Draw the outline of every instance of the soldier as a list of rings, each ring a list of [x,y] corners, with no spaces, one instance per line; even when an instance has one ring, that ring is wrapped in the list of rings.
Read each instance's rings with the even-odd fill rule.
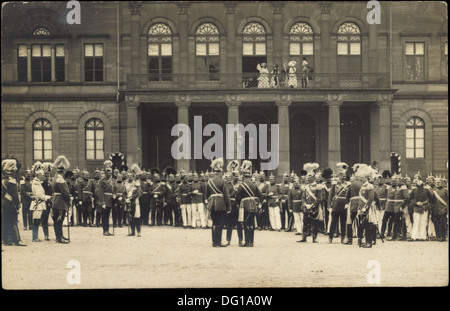
[[[80,226],[83,224],[82,221],[82,212],[83,208],[81,204],[80,205],[81,200],[81,196],[80,198],[78,194],[79,183],[81,183],[83,179],[80,170],[77,168],[73,170],[73,174],[72,178],[73,184],[72,183],[73,188],[69,188],[73,191],[71,193],[73,197],[73,202],[72,200],[73,205],[75,205],[76,210],[74,214],[76,215],[77,225]]]
[[[38,231],[42,217],[42,213],[46,210],[46,206],[45,202],[51,199],[51,196],[45,194],[45,191],[42,185],[45,178],[45,175],[40,162],[38,160],[33,166],[32,171],[35,177],[32,182],[32,202],[30,206],[30,210],[33,214],[33,223],[32,242],[42,242],[38,237]]]
[[[294,180],[293,188],[289,191],[289,209],[293,211],[294,223],[296,230],[296,235],[301,235],[303,230],[303,210],[302,203],[303,189],[300,184],[300,180],[297,176]]]
[[[368,248],[372,248],[373,241],[376,236],[374,233],[374,228],[373,224],[374,220],[374,214],[375,212],[373,207],[374,199],[374,187],[370,180],[370,176],[376,173],[373,168],[369,166],[361,163],[355,173],[355,176],[359,177],[362,183],[359,193],[359,202],[357,215],[358,219],[358,243],[359,247]],[[365,244],[362,243],[362,239],[365,234]]]
[[[193,176],[193,180],[191,186],[191,190],[189,194],[191,199],[192,219],[192,228],[197,228],[197,221],[200,220],[200,223],[203,229],[207,228],[206,224],[206,220],[205,209],[204,203],[206,199],[206,190],[204,184],[200,183],[198,174],[194,172]]]
[[[93,182],[94,188],[94,206],[95,210],[93,212],[93,215],[95,213],[95,225],[100,228],[101,222],[101,214],[102,208],[99,201],[99,195],[98,197],[99,191],[99,183],[101,178],[101,174],[100,170],[96,169],[94,172],[94,178]],[[92,214],[92,218],[91,222],[94,223],[94,215],[93,216]]]
[[[231,207],[231,213],[227,214],[226,218],[227,236],[226,234],[227,241],[227,245],[230,245],[231,241],[233,228],[236,227],[239,242],[239,246],[243,245],[243,239],[242,222],[238,222],[239,210],[237,203],[236,198],[237,191],[239,186],[238,177],[239,162],[236,160],[232,160],[227,167],[227,172],[224,178],[229,191]]]
[[[409,196],[408,190],[405,184],[404,185],[401,175],[396,175],[396,181],[398,185],[395,192],[393,200],[394,206],[394,220],[393,235],[390,241],[396,240],[398,238],[401,240],[407,240],[406,226],[404,217],[404,213],[403,209],[407,206],[408,202]]]
[[[282,182],[280,186],[280,190],[281,194],[279,198],[280,206],[280,210],[281,230],[285,230],[287,232],[292,232],[293,215],[289,208],[288,200],[290,187],[291,186],[289,182],[289,174],[284,172]],[[288,215],[288,220],[286,225],[286,223],[286,212]]]
[[[147,180],[149,179],[149,173],[142,171],[142,173],[134,179],[140,179],[140,188],[142,192],[142,196],[139,197],[139,202],[141,215],[142,225],[149,225],[150,207],[150,200],[151,202],[150,193],[150,189],[151,185],[150,184]]]
[[[302,199],[303,208],[304,212],[303,223],[303,233],[302,238],[299,242],[305,242],[309,231],[311,232],[313,243],[317,243],[317,235],[321,220],[319,220],[319,216],[320,208],[319,206],[321,198],[321,189],[318,189],[315,177],[314,170],[318,169],[319,165],[316,163],[306,163],[303,168],[303,169],[307,171],[307,184],[304,189],[305,189]]]
[[[332,243],[334,233],[337,226],[338,222],[340,223],[340,229],[341,243],[344,244],[346,228],[346,218],[347,210],[346,212],[347,196],[349,189],[351,183],[347,180],[346,171],[348,166],[345,162],[340,162],[336,164],[337,168],[337,178],[331,182],[331,188],[328,195],[328,199],[329,205],[331,209],[331,221],[329,233],[329,243]]]
[[[68,243],[69,240],[63,236],[63,224],[65,216],[71,204],[71,198],[68,185],[64,178],[64,173],[70,166],[70,162],[65,158],[67,157],[61,155],[55,160],[54,165],[57,169],[57,173],[52,183],[53,194],[52,217],[54,224],[54,228],[56,240],[57,243],[61,243],[63,244]]]
[[[434,199],[434,203],[432,207],[432,219],[436,232],[436,240],[442,242],[446,241],[446,235],[447,231],[446,228],[447,220],[446,218],[448,214],[448,207],[449,199],[448,190],[444,186],[444,182],[442,178],[435,178],[435,184],[436,188],[433,191]]]
[[[178,192],[177,194],[178,200],[180,204],[181,214],[182,218],[183,228],[187,228],[191,226],[192,215],[191,211],[191,199],[189,195],[190,190],[191,186],[188,182],[187,176],[183,174],[180,173],[181,182],[178,188]]]
[[[269,216],[271,228],[271,231],[277,230],[278,232],[281,230],[281,226],[280,205],[279,198],[281,195],[281,190],[279,185],[275,184],[275,177],[272,173],[269,177],[269,184],[266,190],[266,195],[269,212]]]
[[[171,185],[173,185],[172,192],[173,190],[173,195],[175,196],[176,204],[173,205],[174,209],[174,225],[175,227],[179,227],[183,226],[182,214],[181,213],[180,202],[178,198],[179,187],[180,187],[182,181],[179,173],[175,173],[175,182]]]
[[[431,220],[431,215],[429,212],[428,216],[427,225],[427,229],[428,239],[434,241],[436,238],[436,233],[435,229],[434,224]],[[425,188],[426,188],[431,191],[433,191],[435,188],[435,177],[430,174],[426,179],[426,183]],[[434,205],[432,202],[431,205]]]
[[[323,226],[324,224],[323,233],[326,234],[330,234],[331,221],[331,217],[329,207],[328,201],[329,193],[331,189],[331,181],[333,174],[333,170],[330,168],[325,168],[320,177],[321,177],[322,195],[322,208],[324,217]],[[336,234],[337,235],[339,231],[337,225],[332,233],[332,235]]]
[[[347,193],[347,201],[348,203],[346,207],[347,211],[346,216],[347,216],[346,221],[346,228],[347,240],[346,245],[352,245],[353,237],[353,224],[356,218],[359,204],[359,193],[362,183],[358,177],[353,176],[353,181],[352,177],[358,165],[354,165],[353,168],[348,167],[346,175],[347,175],[347,179],[350,179],[350,184],[349,189]],[[358,225],[357,221],[355,225]]]
[[[44,187],[45,195],[52,197],[53,195],[53,191],[51,185],[51,172],[54,167],[53,163],[48,162],[44,162],[43,164],[42,162],[42,168],[44,171],[45,178],[42,184],[43,189]],[[48,220],[52,206],[52,200],[47,200],[45,201],[46,207],[47,208],[43,211],[41,219],[41,223],[44,234],[44,238],[46,241],[50,241],[49,237]]]
[[[227,245],[221,243],[223,227],[225,223],[227,213],[231,213],[231,206],[228,188],[221,176],[224,163],[222,158],[212,160],[211,166],[214,172],[215,176],[209,179],[207,183],[206,194],[207,198],[207,208],[211,215],[212,223],[212,247],[226,247]]]
[[[261,172],[258,175],[258,179],[256,184],[263,196],[262,201],[262,212],[256,215],[257,219],[258,230],[269,230],[270,225],[269,216],[269,212],[267,203],[267,199],[265,196],[268,185],[265,180],[265,175],[263,171],[259,171]]]
[[[386,230],[387,225],[388,225],[390,221],[393,225],[394,221],[394,199],[398,184],[397,185],[398,179],[396,175],[395,174],[392,178],[391,183],[387,190],[387,195],[386,206],[382,221],[381,236],[381,238],[384,238],[384,234]]]
[[[236,194],[236,201],[239,207],[239,213],[241,216],[239,220],[243,225],[245,236],[245,244],[239,243],[239,246],[246,247],[254,247],[255,214],[262,212],[261,211],[262,194],[256,184],[250,181],[250,179],[252,172],[252,164],[249,160],[244,160],[241,167],[241,171],[243,175],[243,181],[239,185]]]
[[[390,172],[386,170],[381,174],[383,175],[377,175],[374,184],[377,203],[377,208],[376,212],[379,225],[379,229],[381,233],[382,220],[385,212],[386,204],[387,200],[388,186],[385,182],[385,176]]]
[[[17,163],[15,159],[6,159],[2,161],[2,203],[1,208],[2,230],[2,238],[5,246],[9,246],[13,245],[18,246],[27,246],[21,243],[19,232],[17,225],[18,219],[18,212],[20,208],[19,193],[16,179],[14,177],[17,171]]]
[[[92,227],[92,221],[91,223],[92,218],[93,206],[93,199],[95,188],[93,181],[89,177],[89,173],[86,169],[81,172],[82,181],[77,182],[77,196],[79,200],[78,205],[80,207],[82,216],[82,226],[88,226]]]
[[[149,189],[149,193],[151,197],[150,205],[151,207],[151,222],[154,226],[155,222],[157,226],[162,226],[163,213],[165,205],[164,198],[166,194],[166,187],[161,181],[161,176],[159,171],[155,171],[153,175],[154,176],[153,185]]]
[[[410,194],[409,200],[414,209],[413,220],[413,226],[411,234],[411,241],[425,241],[427,236],[427,222],[429,217],[428,215],[431,211],[431,204],[434,200],[433,194],[430,189],[424,188],[424,184],[422,180],[416,180],[416,187]]]
[[[126,194],[125,186],[123,182],[123,178],[122,174],[118,173],[116,177],[116,182],[114,186],[113,203],[113,225],[117,225],[118,227],[122,227],[122,223],[123,219],[125,219],[124,215],[125,207],[125,199],[124,195]]]
[[[141,235],[141,211],[140,202],[139,198],[142,197],[143,193],[141,186],[142,179],[140,180],[140,176],[145,175],[140,169],[138,165],[136,164],[131,166],[131,170],[134,174],[135,177],[129,176],[128,182],[125,188],[126,201],[127,205],[126,209],[130,219],[129,221],[131,229],[131,233],[128,234],[128,236],[135,236],[135,231],[137,231],[137,236],[140,237]]]
[[[103,236],[113,236],[109,231],[109,222],[112,205],[114,186],[112,178],[112,167],[111,169],[112,162],[108,160],[104,162],[105,169],[104,167],[104,176],[99,182],[98,187],[98,191],[99,203],[102,208],[102,218]]]
[[[166,190],[166,197],[165,195],[166,206],[164,212],[164,224],[171,226],[175,225],[174,218],[177,208],[176,194],[177,186],[175,178],[176,171],[171,167],[167,167],[165,171],[167,175]]]
[[[31,188],[32,174],[30,169],[27,169],[25,173],[25,179],[20,181],[20,197],[22,205],[22,215],[24,230],[30,229],[31,230],[33,225],[32,222],[32,212],[30,211],[30,207],[32,199],[32,192]]]

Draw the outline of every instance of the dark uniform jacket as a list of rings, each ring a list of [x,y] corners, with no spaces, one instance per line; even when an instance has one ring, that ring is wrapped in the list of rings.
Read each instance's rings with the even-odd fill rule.
[[[297,213],[303,211],[302,208],[302,201],[303,191],[301,187],[297,188],[295,188],[295,187],[291,189],[289,193],[289,198],[288,202],[289,206],[289,210]]]
[[[191,185],[191,190],[189,194],[191,198],[191,203],[204,203],[206,199],[206,188],[203,183],[197,182],[193,182]],[[194,193],[195,190],[197,190],[197,193]]]
[[[369,213],[369,209],[374,201],[374,197],[375,193],[373,184],[372,184],[368,182],[364,183],[360,189],[359,198],[359,203],[358,210],[359,214],[366,215]]]
[[[78,199],[84,203],[88,203],[90,204],[92,203],[95,190],[94,182],[90,179],[86,180],[83,179],[79,182],[77,182],[77,193]]]
[[[154,205],[162,205],[166,194],[166,186],[164,183],[160,182],[155,182],[150,186],[149,191],[149,192],[151,196],[151,204]]]
[[[359,204],[359,193],[360,189],[362,186],[362,182],[358,180],[355,180],[350,183],[349,189],[347,195],[347,199],[349,203],[351,213],[352,212],[357,212],[357,211]]]
[[[258,205],[262,200],[262,194],[259,189],[258,186],[253,183],[250,179],[245,179],[239,186],[236,193],[236,200],[237,204],[243,208],[246,212],[250,213],[254,213],[258,211]]]
[[[387,198],[388,188],[386,184],[381,184],[383,185],[376,185],[375,188],[376,197],[378,198],[378,202],[377,205],[378,205],[380,210],[385,210]]]
[[[319,204],[322,198],[321,197],[321,193],[322,189],[314,182],[315,183],[305,185],[302,199],[302,203],[304,208],[304,212],[309,212],[313,214],[315,214],[319,212]]]
[[[288,183],[284,183],[284,182],[280,184],[280,189],[281,195],[279,198],[280,202],[283,204],[288,204],[289,194],[290,189],[290,185],[288,181]]]
[[[127,195],[125,186],[123,182],[116,182],[114,186],[114,190],[115,202],[121,206],[125,203],[126,195]]]
[[[239,184],[235,185],[231,182],[226,182],[227,187],[228,187],[230,199],[231,205],[231,210],[234,212],[238,210],[238,206],[236,197]]]
[[[114,186],[112,178],[108,179],[107,180],[106,177],[100,180],[98,186],[98,192],[99,204],[100,206],[105,205],[107,206],[105,207],[112,207],[112,197],[114,190]]]
[[[401,211],[401,209],[405,207],[408,203],[409,199],[409,193],[407,188],[406,185],[400,185],[402,186],[397,187],[394,197],[394,213],[402,212]]]
[[[146,181],[140,180],[140,186],[142,193],[142,195],[139,200],[141,205],[145,205],[149,204],[151,200],[151,196],[150,191],[151,185]]]
[[[207,185],[206,196],[208,201],[207,208],[211,211],[224,211],[231,212],[231,205],[229,193],[228,188],[224,180],[220,177],[216,175],[208,180]]]
[[[31,181],[26,179],[25,180],[24,182],[20,184],[20,195],[21,203],[29,207],[31,203],[32,199],[32,192]]]
[[[431,204],[434,200],[434,197],[431,191],[423,187],[418,187],[414,189],[413,189],[411,193],[409,198],[412,206],[414,207],[414,212],[417,213],[422,213],[425,211],[429,210],[431,206]],[[422,202],[422,206],[417,205],[418,202]]]
[[[178,197],[180,204],[189,204],[191,203],[191,199],[189,195],[189,194],[191,187],[192,186],[185,181],[184,181],[179,185],[178,190],[177,197]]]
[[[332,212],[344,212],[345,210],[345,206],[347,203],[347,196],[349,191],[350,183],[348,182],[342,182],[344,183],[333,184],[332,183],[331,188],[328,194],[328,206],[332,207]]]
[[[166,201],[168,205],[171,205],[176,204],[177,195],[177,191],[178,185],[177,183],[173,181],[166,184]]]
[[[2,213],[14,214],[15,215],[20,208],[19,195],[17,183],[15,179],[11,177],[9,177],[2,180]]]
[[[266,197],[268,201],[268,206],[270,207],[274,207],[279,205],[279,199],[282,194],[280,186],[276,184],[271,185],[270,183],[266,189]]]
[[[69,187],[67,183],[64,179],[63,176],[58,174],[52,183],[53,195],[53,209],[60,210],[68,210],[68,208],[70,204],[70,196]]]
[[[446,188],[442,187],[443,188],[435,188],[433,192],[433,194],[435,198],[434,203],[432,206],[432,213],[435,215],[443,215],[447,214],[448,210],[449,198],[448,191]]]

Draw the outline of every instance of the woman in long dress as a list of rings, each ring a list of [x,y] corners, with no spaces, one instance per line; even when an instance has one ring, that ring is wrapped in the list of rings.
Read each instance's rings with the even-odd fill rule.
[[[296,66],[295,68],[296,63],[295,61],[291,61],[288,63],[289,67],[289,75],[288,86],[292,88],[296,88],[297,87],[297,83]]]
[[[259,77],[258,78],[258,88],[268,88],[270,87],[269,78],[269,71],[266,63],[262,63],[257,65],[257,69],[260,73]]]

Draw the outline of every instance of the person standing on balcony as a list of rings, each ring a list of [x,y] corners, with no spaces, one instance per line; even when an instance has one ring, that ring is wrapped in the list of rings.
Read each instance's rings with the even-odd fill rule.
[[[281,69],[279,78],[281,87],[288,87],[289,73],[289,69],[287,63],[284,63],[283,65],[283,69]]]
[[[297,86],[297,82],[296,67],[296,63],[295,61],[291,61],[287,64],[289,65],[289,71],[288,86],[292,88],[296,88]]]
[[[272,71],[272,75],[270,85],[272,88],[276,88],[280,87],[279,78],[279,73],[278,64],[276,64],[275,66],[274,64]]]
[[[267,66],[267,64],[265,63],[259,64],[258,62],[257,69],[260,73],[260,75],[258,78],[258,88],[268,88],[270,87],[269,80],[269,72]]]
[[[302,88],[306,88],[309,83],[309,76],[310,68],[308,63],[305,57],[303,57],[302,64]]]

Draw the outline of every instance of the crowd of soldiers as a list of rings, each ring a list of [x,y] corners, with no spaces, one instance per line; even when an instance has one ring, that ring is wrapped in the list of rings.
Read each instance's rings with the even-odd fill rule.
[[[306,242],[309,235],[315,244],[319,233],[327,235],[329,243],[339,236],[342,244],[351,245],[356,236],[360,247],[369,248],[376,244],[377,239],[401,240],[416,241],[434,240],[445,241],[448,233],[448,195],[447,182],[444,178],[429,176],[423,179],[419,172],[413,179],[385,171],[380,174],[377,169],[365,164],[356,164],[351,167],[341,161],[334,169],[326,168],[321,172],[318,163],[306,163],[300,173],[283,174],[281,183],[277,183],[274,175],[270,174],[267,182],[265,172],[253,171],[251,161],[243,160],[241,167],[237,160],[231,161],[224,170],[224,159],[214,159],[211,164],[212,172],[201,173],[181,171],[168,167],[161,172],[157,167],[146,172],[136,164],[130,167],[114,168],[110,160],[105,161],[102,170],[95,170],[93,179],[87,170],[69,169],[70,164],[64,156],[60,156],[54,163],[35,163],[17,185],[15,178],[15,160],[3,160],[2,165],[3,180],[2,185],[2,242],[6,245],[22,245],[18,228],[18,210],[22,208],[24,230],[32,230],[32,242],[40,242],[37,229],[42,226],[45,241],[49,241],[48,219],[51,214],[53,220],[56,242],[67,243],[71,240],[63,235],[63,224],[67,226],[69,235],[70,226],[102,227],[104,236],[113,236],[115,227],[128,226],[128,236],[141,236],[141,225],[160,226],[164,225],[187,228],[212,228],[212,247],[222,247],[230,245],[233,229],[237,231],[239,247],[252,247],[254,243],[254,230],[263,230],[293,232],[303,237],[297,242]],[[222,244],[222,231],[225,227],[227,244]],[[112,233],[109,225],[112,215]]]

